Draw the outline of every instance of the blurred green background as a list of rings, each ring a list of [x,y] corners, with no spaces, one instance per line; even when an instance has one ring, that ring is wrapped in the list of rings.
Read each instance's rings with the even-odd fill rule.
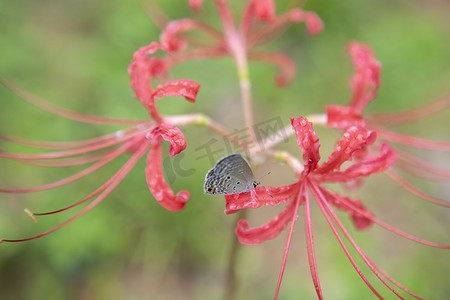
[[[223,196],[205,196],[202,190],[204,175],[211,165],[208,159],[199,159],[199,147],[217,136],[205,128],[187,127],[182,129],[189,143],[182,162],[183,169],[194,169],[193,175],[184,177],[171,171],[172,160],[165,160],[166,174],[174,190],[188,189],[192,196],[183,212],[168,212],[156,203],[145,184],[144,161],[140,162],[115,191],[97,207],[75,222],[49,236],[30,242],[0,245],[0,299],[221,299],[237,220],[237,215],[225,216]],[[366,112],[384,112],[415,107],[448,93],[450,78],[450,5],[448,1],[321,1],[276,1],[279,13],[297,5],[316,12],[325,23],[324,33],[314,37],[306,36],[303,24],[291,26],[287,32],[264,49],[284,51],[293,57],[298,67],[298,75],[289,87],[280,90],[273,85],[273,67],[256,62],[250,65],[256,123],[278,117],[287,125],[290,117],[324,112],[325,104],[347,104],[350,97],[348,81],[353,69],[344,48],[349,41],[356,40],[370,44],[383,65],[382,84],[378,99],[369,105]],[[0,0],[0,73],[37,95],[55,104],[83,113],[114,117],[146,119],[147,115],[129,87],[126,69],[136,49],[158,39],[160,30],[152,21],[139,1],[100,0],[78,0],[12,1]],[[414,292],[427,299],[446,299],[450,293],[449,285],[450,261],[448,251],[417,244],[374,226],[366,232],[355,232],[346,213],[338,213],[364,251],[392,276]],[[230,58],[215,61],[194,61],[175,67],[172,78],[190,78],[202,86],[195,105],[181,99],[159,100],[158,105],[164,114],[203,112],[233,130],[244,127],[235,68]],[[347,194],[361,198],[377,217],[400,229],[432,241],[449,244],[449,210],[425,202],[401,189],[384,175],[371,176],[361,190]],[[128,159],[126,155],[88,177],[58,189],[30,194],[0,194],[0,238],[22,238],[42,232],[69,218],[75,211],[40,218],[36,225],[23,212],[24,207],[36,212],[56,209],[78,201],[106,181]],[[107,134],[122,127],[90,125],[64,119],[45,112],[25,102],[4,87],[0,86],[0,129],[8,134],[38,140],[75,141]],[[313,225],[319,274],[325,299],[375,299],[373,295],[356,273],[336,241],[317,206],[312,203]],[[276,285],[287,233],[257,246],[240,246],[236,268],[238,284],[236,299],[272,299]],[[309,271],[302,210],[292,244],[279,299],[316,299]],[[54,181],[82,169],[76,167],[63,169],[31,167],[0,158],[0,187],[5,188],[31,187]],[[398,129],[419,136],[448,140],[449,112],[423,122]],[[263,178],[263,184],[277,186],[294,182],[294,176],[288,168],[271,161],[254,170],[257,177],[271,170],[273,175]],[[172,19],[196,16],[188,8],[187,1],[159,1],[158,5]],[[246,213],[251,226],[263,224],[275,216],[281,208],[264,208]],[[339,135],[328,129],[317,128],[322,143],[321,154],[326,159]],[[449,154],[416,150],[415,153],[438,165],[449,167]],[[417,182],[435,196],[448,199],[449,189],[445,184]],[[358,264],[369,279],[387,299],[395,298],[357,258]],[[213,1],[207,1],[199,20],[217,24]],[[19,153],[33,150],[1,141],[0,150]],[[291,137],[289,142],[278,147],[302,156]],[[232,1],[232,9],[239,10],[241,1]]]

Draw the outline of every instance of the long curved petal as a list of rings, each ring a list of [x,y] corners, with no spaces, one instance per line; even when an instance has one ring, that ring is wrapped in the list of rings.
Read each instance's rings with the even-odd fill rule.
[[[159,139],[154,143],[153,147],[149,152],[147,158],[145,171],[147,183],[151,192],[160,205],[161,205],[168,210],[173,211],[179,211],[183,209],[190,196],[189,191],[181,191],[175,196],[173,192],[165,180],[162,168],[162,159],[161,138],[157,138]]]
[[[294,210],[297,206],[295,201],[291,201],[284,209],[281,213],[272,220],[262,226],[250,228],[246,220],[241,220],[239,221],[236,229],[236,233],[239,241],[244,244],[253,245],[259,244],[269,239],[272,239],[276,237],[284,230],[291,219],[293,215]]]
[[[279,70],[275,73],[274,80],[278,86],[283,87],[289,85],[294,78],[297,72],[297,68],[295,63],[290,57],[283,53],[279,52],[255,51],[251,51],[247,54],[250,60],[260,61],[278,66]]]
[[[327,182],[348,182],[356,179],[374,174],[383,172],[389,169],[395,162],[397,158],[396,152],[387,144],[383,143],[380,150],[381,154],[373,158],[362,161],[359,161],[353,164],[343,171],[339,171],[333,172],[328,173],[323,176],[323,180]]]
[[[162,118],[157,109],[153,97],[152,78],[155,76],[163,77],[166,72],[166,68],[162,59],[155,57],[149,57],[147,56],[154,53],[163,47],[157,42],[151,42],[149,45],[142,47],[135,52],[131,63],[128,68],[128,72],[130,76],[130,85],[134,92],[136,98],[140,100],[143,106],[147,108],[151,117],[157,122],[161,122]]]

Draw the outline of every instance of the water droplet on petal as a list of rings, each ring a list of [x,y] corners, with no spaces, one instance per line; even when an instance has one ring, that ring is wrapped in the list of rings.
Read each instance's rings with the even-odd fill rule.
[[[305,149],[308,149],[310,146],[310,141],[309,140],[306,140],[302,141],[302,144]]]
[[[123,130],[117,130],[115,134],[117,138],[121,138],[125,136],[125,134]]]

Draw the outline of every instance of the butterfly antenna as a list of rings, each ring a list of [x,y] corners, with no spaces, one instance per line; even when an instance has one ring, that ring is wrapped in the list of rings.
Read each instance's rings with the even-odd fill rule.
[[[256,180],[259,180],[268,175],[271,174],[271,171],[270,171],[261,177]],[[274,198],[271,194],[266,191],[267,194],[272,198]],[[259,182],[255,182],[257,187],[259,185],[261,184]]]
[[[272,173],[271,172],[270,170],[269,172],[257,179],[258,180],[259,180]],[[258,182],[258,184],[259,184],[259,183]]]

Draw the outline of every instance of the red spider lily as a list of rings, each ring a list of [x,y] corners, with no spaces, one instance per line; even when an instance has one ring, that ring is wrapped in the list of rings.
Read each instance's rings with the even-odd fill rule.
[[[170,22],[162,32],[159,43],[154,43],[137,50],[128,71],[131,77],[130,84],[136,96],[147,110],[152,121],[124,120],[96,117],[79,114],[55,107],[29,95],[24,95],[30,102],[59,115],[89,123],[134,125],[134,127],[109,135],[85,141],[61,143],[49,143],[30,141],[2,135],[3,139],[32,146],[64,150],[57,152],[34,154],[15,154],[0,152],[0,156],[31,164],[62,167],[90,162],[94,163],[81,172],[60,181],[35,188],[0,191],[11,193],[39,191],[69,183],[94,171],[125,152],[133,153],[127,163],[105,183],[87,197],[68,207],[59,210],[32,216],[57,213],[92,199],[91,203],[67,221],[44,233],[30,238],[15,240],[0,240],[13,242],[34,239],[45,235],[80,217],[104,199],[121,181],[147,151],[148,153],[145,171],[149,189],[160,204],[168,210],[177,211],[183,209],[189,197],[189,191],[182,191],[175,195],[166,182],[162,170],[162,139],[170,142],[169,156],[175,156],[186,148],[186,141],[178,126],[205,123],[225,137],[231,135],[202,115],[165,116],[157,109],[155,101],[163,96],[182,96],[194,103],[199,86],[195,82],[185,79],[168,81],[153,89],[153,78],[165,78],[174,65],[185,60],[231,56],[237,65],[246,124],[252,136],[253,117],[251,111],[251,94],[247,60],[257,60],[277,65],[281,70],[275,78],[279,85],[287,85],[295,75],[296,68],[292,60],[283,53],[258,51],[256,47],[268,42],[291,22],[305,22],[308,32],[314,34],[319,33],[324,25],[315,13],[294,9],[278,16],[275,15],[275,5],[273,0],[251,0],[246,2],[238,27],[225,0],[214,0],[223,28],[223,32],[196,20],[186,19]],[[321,183],[340,183],[351,184],[374,173],[387,172],[400,155],[386,143],[378,145],[379,153],[374,155],[369,152],[376,141],[376,132],[381,137],[388,135],[362,117],[362,111],[366,104],[374,98],[379,85],[380,66],[370,51],[358,51],[356,47],[352,53],[357,70],[352,82],[353,98],[351,107],[336,108],[334,113],[329,113],[330,126],[347,129],[344,135],[327,161],[319,166],[319,140],[310,123],[304,118],[291,119],[299,146],[303,152],[304,167],[299,163],[295,169],[299,179],[296,183],[276,188],[259,186],[254,189],[254,197],[249,193],[226,196],[226,213],[232,213],[242,209],[287,204],[285,209],[275,218],[263,226],[252,228],[243,220],[239,222],[236,232],[240,241],[245,244],[258,244],[279,235],[291,221],[282,265],[275,296],[278,295],[300,204],[304,204],[308,254],[313,281],[319,298],[322,296],[316,264],[310,212],[310,193],[314,196],[332,230],[352,264],[364,281],[377,296],[381,297],[364,276],[349,253],[338,231],[340,229],[373,272],[387,287],[400,297],[381,275],[405,291],[418,298],[391,278],[368,258],[355,242],[335,214],[333,207],[348,212],[355,227],[360,230],[368,228],[374,223],[402,236],[427,245],[444,248],[450,247],[429,242],[404,233],[380,221],[364,207],[361,201],[352,199],[333,192]],[[209,45],[183,36],[189,31],[199,31],[211,39]],[[203,0],[193,0],[189,2],[193,9],[199,10]],[[344,170],[340,170],[343,163],[353,158],[359,159]],[[19,94],[25,93],[4,79],[0,80]],[[170,55],[162,57],[152,56],[158,51],[166,51]],[[255,154],[259,150],[250,149],[249,154]],[[240,144],[246,149],[251,142]],[[64,160],[53,161],[53,157]],[[332,126],[334,116],[336,125]]]
[[[418,108],[400,112],[363,116],[363,111],[370,101],[376,98],[378,89],[381,83],[381,65],[376,59],[373,52],[369,46],[357,42],[353,42],[348,45],[348,50],[351,56],[355,71],[350,81],[350,85],[353,95],[349,106],[327,105],[327,126],[344,129],[353,125],[364,126],[377,132],[380,141],[399,144],[412,147],[433,150],[450,151],[450,142],[421,138],[395,132],[385,127],[415,122],[450,107],[450,95]],[[398,158],[395,166],[402,170],[420,178],[450,182],[450,170],[445,170],[395,148]],[[427,194],[406,181],[392,169],[385,173],[407,190],[424,199],[442,206],[450,207],[450,203]]]
[[[236,26],[232,12],[226,0],[215,0],[214,2],[223,28],[222,32],[204,23],[191,19],[185,19],[169,22],[160,35],[161,45],[172,54],[164,61],[167,68],[182,61],[206,58],[220,58],[228,55],[232,57],[237,68],[246,127],[250,128],[255,124],[252,111],[252,101],[249,76],[248,60],[260,61],[278,66],[279,70],[275,76],[275,82],[280,86],[284,86],[290,83],[296,74],[296,65],[285,53],[255,50],[256,46],[265,44],[272,40],[281,30],[291,23],[305,23],[308,32],[311,36],[320,33],[323,28],[323,24],[319,17],[313,12],[308,12],[298,8],[294,8],[276,17],[274,0],[250,0],[246,2],[240,18],[240,24]],[[182,36],[189,31],[195,31],[204,35],[210,39],[209,43],[195,41],[188,43],[189,39]],[[249,140],[239,144],[246,149],[257,141],[254,130],[249,130]],[[203,1],[194,0],[189,2],[192,9],[199,11]],[[189,44],[193,46],[188,48]]]
[[[165,78],[172,67],[181,61],[192,59],[223,56],[229,54],[235,59],[240,73],[248,83],[246,59],[249,58],[278,64],[282,70],[276,81],[281,84],[289,82],[295,74],[295,65],[288,57],[280,53],[269,53],[250,50],[253,46],[267,42],[267,35],[293,22],[305,22],[309,33],[316,34],[322,30],[322,23],[315,13],[295,9],[276,17],[274,1],[248,1],[244,11],[240,28],[235,28],[231,12],[225,0],[215,1],[224,30],[223,34],[207,25],[188,19],[171,22],[163,31],[159,43],[154,42],[136,51],[128,70],[131,78],[130,85],[133,89],[136,97],[148,111],[152,121],[136,120],[126,120],[85,115],[60,108],[34,96],[6,79],[0,78],[2,83],[31,103],[43,109],[60,116],[87,123],[123,125],[135,125],[116,133],[83,141],[58,143],[27,140],[10,136],[2,133],[0,137],[4,140],[37,148],[57,149],[62,151],[33,154],[17,154],[0,152],[0,157],[9,158],[33,165],[62,167],[87,163],[93,163],[81,172],[64,179],[38,187],[17,189],[0,189],[4,193],[25,193],[45,190],[67,184],[91,173],[125,152],[131,152],[132,156],[126,164],[106,182],[96,190],[71,206],[50,212],[42,213],[29,213],[31,217],[56,213],[69,209],[96,197],[90,204],[73,217],[56,227],[42,234],[29,238],[16,240],[4,239],[0,241],[20,241],[34,239],[45,235],[78,218],[100,202],[113,190],[128,173],[142,156],[149,150],[146,171],[147,182],[151,191],[160,204],[166,208],[175,211],[183,209],[189,197],[189,192],[182,191],[175,195],[166,183],[162,172],[161,149],[162,138],[172,143],[168,154],[172,156],[184,150],[186,143],[184,136],[176,126],[204,123],[224,136],[229,136],[228,132],[202,115],[174,116],[168,117],[161,115],[156,106],[155,100],[165,96],[182,96],[193,103],[200,85],[190,80],[184,79],[168,81],[152,89],[153,78]],[[212,46],[198,47],[191,51],[177,51],[185,45],[186,40],[181,37],[182,32],[196,30],[204,33],[215,41]],[[164,57],[150,56],[159,50],[168,52],[172,55]],[[199,10],[202,1],[191,1],[191,8]],[[251,114],[246,113],[246,123],[253,124]],[[249,101],[249,94],[243,97]],[[249,89],[242,88],[248,93]]]
[[[163,139],[171,143],[168,154],[173,157],[183,151],[186,147],[186,140],[179,128],[175,127],[177,118],[166,118],[160,114],[154,100],[167,96],[182,96],[191,102],[195,102],[199,86],[196,82],[185,79],[180,79],[166,82],[152,89],[152,78],[166,76],[167,69],[160,58],[152,58],[147,56],[162,48],[159,43],[153,43],[136,51],[129,69],[131,79],[130,86],[135,90],[135,95],[147,110],[153,121],[126,120],[89,116],[69,111],[52,105],[26,92],[2,77],[1,82],[33,104],[61,116],[89,123],[116,124],[132,124],[136,126],[112,134],[83,141],[57,143],[32,141],[16,138],[1,133],[0,138],[16,143],[38,148],[57,149],[62,151],[33,154],[19,154],[0,152],[0,157],[8,158],[33,165],[65,167],[65,166],[83,164],[87,162],[93,162],[90,166],[78,173],[58,181],[37,187],[18,189],[0,189],[4,193],[25,193],[45,190],[57,187],[72,182],[93,172],[125,152],[132,152],[131,157],[111,178],[89,195],[77,202],[67,207],[54,211],[43,213],[32,213],[26,210],[35,221],[35,216],[53,214],[69,209],[94,198],[88,205],[75,215],[59,225],[41,234],[28,238],[12,240],[8,239],[0,240],[4,242],[16,242],[34,239],[44,236],[62,227],[78,218],[102,201],[123,179],[130,171],[144,154],[148,152],[145,174],[150,191],[158,202],[165,208],[172,211],[180,211],[185,207],[190,195],[188,191],[180,191],[176,196],[163,178],[161,145]]]
[[[254,50],[255,46],[264,44],[270,41],[271,34],[276,33],[290,23],[297,23],[304,22],[310,36],[320,33],[323,27],[323,23],[315,13],[304,11],[298,8],[293,9],[278,16],[275,15],[275,2],[271,0],[250,0],[246,2],[244,9],[240,18],[240,23],[237,27],[234,23],[233,15],[226,0],[214,0],[223,28],[223,33],[208,25],[192,19],[183,19],[170,22],[164,29],[160,37],[161,44],[172,53],[169,64],[192,59],[211,58],[219,58],[230,54],[235,60],[238,68],[239,76],[244,78],[248,77],[246,63],[246,59],[261,61],[277,65],[281,71],[275,77],[276,82],[281,86],[287,85],[294,77],[296,72],[295,63],[285,54],[278,52],[267,52]],[[188,31],[196,31],[202,33],[211,40],[208,44],[191,42],[195,46],[191,49],[186,49],[188,45],[188,39],[181,36]],[[190,1],[190,6],[198,12],[203,1]]]
[[[450,249],[450,246],[432,243],[409,235],[393,228],[374,217],[363,205],[359,200],[354,200],[331,191],[321,184],[326,183],[344,183],[385,171],[393,165],[397,157],[396,153],[386,144],[382,144],[379,155],[355,162],[344,170],[339,170],[344,162],[352,160],[353,155],[375,142],[376,135],[374,131],[355,126],[348,128],[327,161],[318,166],[320,158],[319,149],[320,145],[319,139],[310,122],[304,117],[290,119],[296,135],[297,142],[303,153],[304,168],[297,171],[298,182],[277,188],[259,186],[254,189],[256,200],[251,197],[250,192],[243,193],[238,195],[226,195],[226,213],[233,213],[241,209],[265,206],[273,206],[288,202],[283,211],[271,221],[259,227],[249,228],[248,222],[244,220],[239,221],[236,231],[239,241],[245,244],[258,244],[275,237],[291,222],[280,274],[275,294],[276,299],[278,294],[300,205],[304,203],[308,255],[312,277],[319,300],[323,298],[316,265],[313,237],[311,225],[310,202],[310,193],[313,195],[342,248],[357,272],[374,294],[382,298],[362,273],[344,244],[338,229],[341,230],[374,274],[398,297],[402,298],[381,275],[385,277],[406,292],[419,299],[421,299],[398,283],[371,261],[355,242],[335,213],[332,206],[349,213],[356,228],[360,230],[366,229],[374,223],[402,236],[421,243],[437,247]]]

